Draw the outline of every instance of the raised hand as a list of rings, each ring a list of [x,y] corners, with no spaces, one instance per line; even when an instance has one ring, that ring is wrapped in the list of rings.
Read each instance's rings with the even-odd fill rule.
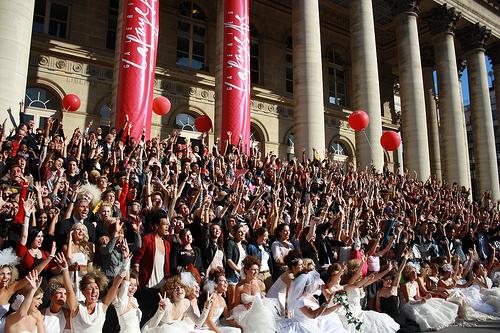
[[[64,270],[68,268],[68,264],[65,257],[62,253],[58,253],[55,257],[54,260],[58,267],[62,270]]]
[[[37,193],[41,194],[43,191],[43,187],[41,183],[41,182],[38,181],[34,183],[34,187],[37,192]]]
[[[32,270],[34,271],[30,271],[26,278],[28,281],[28,283],[32,290],[33,289],[37,289],[40,287],[41,283],[41,279],[39,279],[38,272],[37,270]]]
[[[171,302],[169,298],[167,296],[166,298],[166,293],[163,294],[159,293],[158,294],[160,298],[159,304],[159,308],[163,311],[165,311],[170,305],[171,307]]]
[[[55,258],[56,254],[57,247],[56,246],[56,242],[54,241],[53,240],[51,248],[50,255],[51,258]]]
[[[24,201],[23,206],[25,215],[30,216],[32,213],[34,209],[35,203],[34,205],[33,195],[31,192],[28,196],[28,198]]]

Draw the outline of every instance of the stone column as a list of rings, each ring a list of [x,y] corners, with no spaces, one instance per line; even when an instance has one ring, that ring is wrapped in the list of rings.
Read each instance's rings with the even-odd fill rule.
[[[461,32],[460,37],[465,50],[471,50],[466,54],[467,60],[468,76],[474,143],[474,150],[476,165],[476,174],[478,181],[479,196],[486,191],[491,191],[491,196],[493,200],[500,200],[500,186],[499,181],[496,150],[494,136],[492,113],[489,91],[485,59],[485,51],[484,47],[487,40],[492,32],[484,26],[478,24],[464,28]]]
[[[116,102],[118,90],[118,80],[120,64],[122,33],[123,17],[124,5],[124,1],[119,1],[118,14],[117,18],[116,35],[114,56],[113,77],[112,87],[111,106],[111,126],[115,126],[116,118]]]
[[[453,8],[448,8],[445,4],[432,12],[426,19],[430,28],[435,37],[434,47],[438,81],[439,104],[441,127],[441,146],[443,154],[445,179],[448,184],[456,183],[468,187],[470,183],[468,175],[469,162],[467,158],[466,132],[464,131],[463,116],[463,111],[461,105],[461,100],[454,42],[454,36],[455,24],[462,15]]]
[[[396,34],[397,40],[398,66],[401,96],[403,138],[405,143],[405,167],[411,171],[416,171],[418,180],[427,180],[430,176],[430,169],[425,104],[424,90],[419,41],[417,21],[418,13],[418,5],[420,1],[416,0],[398,0],[394,2],[394,13],[397,17],[398,25]]]
[[[462,127],[465,134],[464,139],[464,145],[466,148],[467,173],[467,177],[469,184],[466,188],[472,188],[472,183],[470,163],[471,161],[470,156],[468,139],[467,134],[467,125],[465,115],[465,110],[463,98],[462,80],[461,79],[464,71],[466,67],[466,60],[462,58],[457,58],[458,80],[459,92],[461,109],[462,121]],[[472,196],[470,196],[469,199],[472,200]]]
[[[34,9],[35,0],[11,0],[7,1],[0,1],[0,45],[2,45],[2,50],[0,56],[0,111],[2,118],[9,117],[11,121],[7,121],[6,126],[9,129],[14,127],[13,121],[17,125],[19,125],[19,103],[24,101],[25,96],[28,71],[31,39]]]
[[[487,52],[489,57],[490,57],[493,68],[494,78],[494,85],[496,105],[496,111],[497,117],[500,116],[500,42],[495,42],[497,43],[492,44]],[[500,142],[500,121],[497,119],[497,125],[495,136],[496,143],[499,144]],[[497,154],[499,153],[497,150]]]
[[[318,0],[292,0],[293,65],[294,87],[294,120],[295,152],[296,156],[301,156],[302,149],[305,149],[308,157],[312,157],[314,147],[323,156],[325,149],[325,133],[323,87],[319,11]]]
[[[434,87],[434,80],[433,76],[434,68],[434,52],[431,46],[425,46],[422,50],[423,78],[426,108],[426,113],[430,161],[431,175],[435,177],[438,181],[442,181],[440,144],[439,139],[439,124],[436,101]]]
[[[381,107],[380,97],[379,78],[374,23],[372,4],[372,0],[352,0],[350,3],[350,21],[352,72],[352,82],[353,104],[354,109],[363,109],[368,115],[370,120],[368,128],[363,132],[356,132],[356,147],[358,166],[361,170],[373,163],[376,170],[382,171],[384,163],[383,150],[379,143],[382,132]]]
[[[224,0],[217,0],[216,6],[217,8],[216,35],[216,55],[215,78],[215,122],[214,126],[215,130],[215,136],[222,139],[221,129],[222,125],[222,93],[223,79],[222,81],[223,73],[223,58],[224,36]]]

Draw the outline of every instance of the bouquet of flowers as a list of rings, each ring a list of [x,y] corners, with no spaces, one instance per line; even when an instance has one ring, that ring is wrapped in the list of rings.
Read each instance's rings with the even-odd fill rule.
[[[338,292],[334,294],[333,303],[339,303],[344,308],[345,312],[345,316],[349,325],[353,324],[356,330],[356,331],[360,331],[362,326],[362,321],[358,318],[354,316],[350,309],[349,303],[348,302],[347,295],[345,291],[338,291]]]

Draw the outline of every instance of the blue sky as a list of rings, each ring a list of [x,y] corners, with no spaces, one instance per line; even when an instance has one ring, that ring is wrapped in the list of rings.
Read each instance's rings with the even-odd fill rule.
[[[468,73],[467,68],[466,68],[463,73],[461,79],[462,83],[463,97],[464,101],[464,105],[469,105],[470,103],[469,94]],[[488,57],[486,56],[485,55],[486,66],[487,64],[488,82],[490,89],[492,85],[492,83],[493,75],[491,74],[493,70],[492,67],[491,63]],[[434,79],[435,89],[436,93],[438,91],[437,84],[437,74],[435,70],[434,72]]]
[[[462,87],[463,93],[464,105],[468,105],[470,104],[469,95],[468,72],[466,67],[463,73],[461,80],[462,80]],[[492,84],[492,75],[489,74],[493,71],[491,63],[488,57],[486,55],[485,57],[487,67],[488,79],[488,80],[489,87],[491,88]]]

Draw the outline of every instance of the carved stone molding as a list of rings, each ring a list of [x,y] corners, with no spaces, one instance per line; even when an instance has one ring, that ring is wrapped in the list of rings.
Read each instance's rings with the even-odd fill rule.
[[[266,114],[274,114],[278,115],[278,105],[273,103],[269,103],[264,101],[258,100],[251,100],[251,104],[250,107],[252,111]]]
[[[458,31],[457,35],[462,45],[464,50],[484,49],[487,41],[491,35],[491,30],[484,26],[479,23],[475,23],[477,24],[469,26]]]
[[[388,0],[390,3],[392,7],[392,12],[394,16],[398,15],[402,13],[413,13],[418,15],[419,11],[419,7],[421,0]]]
[[[450,33],[454,33],[456,26],[456,24],[461,17],[462,16],[461,12],[457,11],[455,7],[450,7],[446,4],[445,4],[431,11],[431,13],[424,18],[425,22],[428,24],[429,28],[433,34],[437,34],[443,32]]]
[[[51,55],[31,53],[29,63],[29,65],[33,67],[62,72],[66,73],[73,77],[73,79],[78,80],[84,79],[88,76],[88,80],[112,80],[113,76],[113,68],[102,66],[61,58]]]
[[[421,56],[422,66],[425,67],[434,67],[435,63],[434,53],[434,49],[431,45],[427,44],[423,44],[421,47]]]

